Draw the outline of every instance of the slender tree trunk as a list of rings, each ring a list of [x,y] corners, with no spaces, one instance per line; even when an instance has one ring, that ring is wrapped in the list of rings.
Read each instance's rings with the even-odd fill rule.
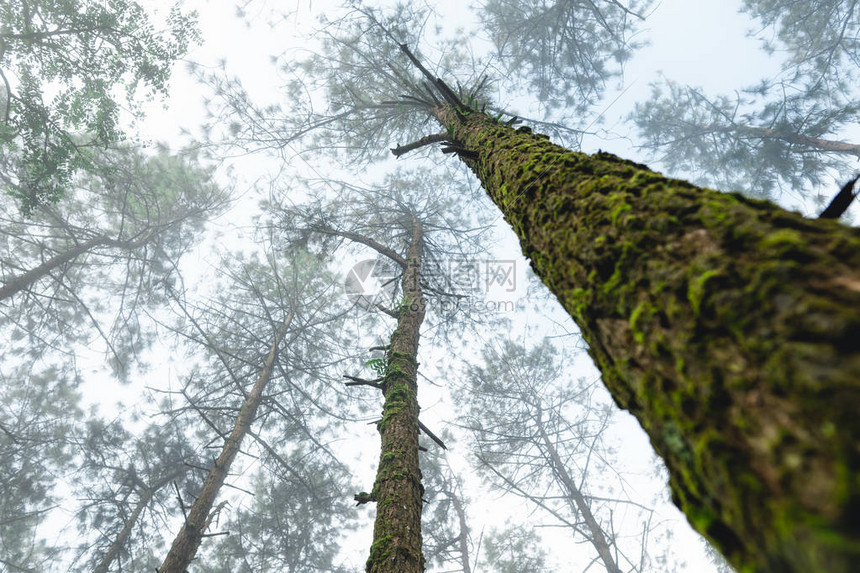
[[[381,385],[384,396],[383,417],[379,425],[382,443],[380,460],[372,495],[378,505],[374,528],[373,542],[366,568],[367,573],[421,573],[424,569],[421,532],[422,489],[418,455],[418,444],[417,355],[420,329],[425,313],[423,295],[420,285],[420,272],[423,243],[422,224],[413,216],[413,231],[402,281],[404,300],[400,308],[397,326],[390,339],[390,345],[387,355],[387,370]]]
[[[279,346],[294,316],[290,313],[279,328],[259,376],[239,411],[232,431],[225,443],[219,456],[214,462],[199,495],[193,504],[180,531],[174,540],[171,548],[158,573],[184,573],[196,554],[208,524],[209,514],[244,438],[253,422],[265,388],[271,378]]]
[[[558,477],[565,492],[567,500],[574,512],[581,515],[591,536],[589,541],[597,551],[606,568],[607,573],[622,573],[612,555],[610,546],[606,539],[604,532],[594,515],[586,499],[569,474],[556,449],[545,430],[542,418],[542,411],[538,409],[537,422],[541,441],[549,456],[553,472]]]
[[[150,488],[145,490],[128,518],[119,534],[115,538],[97,566],[93,569],[94,573],[108,573],[110,566],[117,557],[127,541],[140,516],[151,501],[156,489]]]
[[[142,492],[141,496],[120,532],[113,541],[101,560],[94,570],[94,573],[107,573],[111,565],[126,544],[134,527],[142,513],[151,502],[155,493],[182,474],[181,469],[174,472],[170,472],[162,477],[150,486],[147,486],[138,480]]]
[[[53,271],[70,262],[79,256],[97,248],[107,246],[127,250],[134,250],[144,245],[152,234],[152,228],[140,239],[133,241],[120,241],[103,236],[99,236],[78,244],[70,249],[51,258],[34,268],[8,280],[0,289],[0,301],[10,297],[21,291],[29,288],[38,281],[47,276]]]
[[[466,512],[460,499],[453,490],[448,492],[448,494],[458,518],[459,530],[458,541],[458,545],[460,556],[460,561],[462,568],[462,573],[471,573],[471,569],[468,542],[468,537],[469,531],[466,519]]]
[[[476,111],[440,106],[433,111],[454,142],[453,148],[475,173],[519,237],[535,271],[576,321],[616,403],[636,416],[669,469],[674,500],[697,530],[706,535],[739,571],[848,573],[855,570],[860,556],[860,367],[860,231],[829,220],[810,220],[768,202],[700,188],[683,181],[668,179],[641,165],[601,152],[589,156],[551,144],[546,136],[507,127]]]
[[[810,149],[828,153],[837,153],[860,157],[860,145],[847,142],[817,138],[800,134],[766,128],[742,125],[735,125],[708,124],[700,126],[703,132],[733,133],[744,137],[764,139],[775,139]]]

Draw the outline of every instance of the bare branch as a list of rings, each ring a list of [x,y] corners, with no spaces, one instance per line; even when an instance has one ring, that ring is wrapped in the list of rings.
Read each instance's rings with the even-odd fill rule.
[[[446,450],[448,449],[444,442],[430,430],[418,419],[418,424],[420,429],[438,445],[443,449]]]
[[[395,148],[390,148],[395,157],[399,157],[409,152],[425,146],[440,142],[451,142],[450,136],[446,133],[442,132],[425,136],[414,142],[404,145],[399,145]]]
[[[343,375],[344,378],[351,380],[351,382],[346,382],[345,385],[348,386],[362,386],[360,385],[368,386],[382,390],[384,385],[380,383],[385,377],[380,377],[373,380],[368,380],[348,375]]]

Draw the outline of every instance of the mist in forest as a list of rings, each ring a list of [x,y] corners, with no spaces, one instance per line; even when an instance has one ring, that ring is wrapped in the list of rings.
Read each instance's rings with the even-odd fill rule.
[[[857,441],[859,305],[855,189],[860,143],[858,95],[860,13],[851,1],[590,0],[337,2],[12,0],[0,8],[0,450],[0,572],[118,571],[450,573],[848,571],[860,544],[849,518],[859,498]]]

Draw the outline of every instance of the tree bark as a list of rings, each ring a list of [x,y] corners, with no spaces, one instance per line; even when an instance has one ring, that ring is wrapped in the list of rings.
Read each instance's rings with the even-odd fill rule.
[[[199,495],[193,504],[180,531],[174,540],[170,550],[157,573],[184,573],[196,554],[208,525],[209,514],[220,490],[228,474],[230,467],[238,452],[242,441],[253,422],[265,388],[271,378],[279,346],[291,322],[294,314],[290,313],[279,328],[259,376],[240,409],[235,424],[218,457],[214,462]]]
[[[423,231],[421,223],[413,216],[412,236],[402,280],[404,300],[400,307],[397,326],[390,338],[390,345],[387,355],[387,369],[382,382],[384,398],[383,417],[378,426],[382,443],[380,460],[371,497],[377,502],[377,509],[372,546],[366,566],[367,573],[421,573],[424,569],[421,532],[422,489],[418,455],[418,419],[417,380],[419,332],[425,313],[423,294],[420,285],[420,272],[423,243]]]
[[[475,111],[439,105],[433,112],[455,142],[460,158],[473,170],[515,231],[535,271],[575,320],[616,403],[636,416],[669,469],[673,498],[695,529],[706,535],[739,571],[848,573],[860,558],[860,414],[860,231],[829,220],[810,220],[768,202],[697,187],[683,181],[669,179],[643,166],[600,151],[592,156],[563,149],[525,127],[515,130]]]

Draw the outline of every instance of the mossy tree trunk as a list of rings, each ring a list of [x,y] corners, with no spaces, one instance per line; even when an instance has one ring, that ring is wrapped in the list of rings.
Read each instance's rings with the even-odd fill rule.
[[[293,315],[289,314],[277,333],[258,377],[242,405],[237,416],[235,424],[218,457],[214,462],[198,497],[192,505],[183,525],[173,542],[170,550],[157,573],[184,573],[195,556],[209,524],[210,512],[228,474],[233,461],[238,453],[243,439],[254,420],[266,386],[271,378],[280,345],[292,320]]]
[[[860,449],[860,232],[833,221],[807,219],[773,204],[693,186],[603,152],[592,155],[570,151],[525,128],[513,129],[477,112],[444,105],[433,110],[463,161],[473,170],[514,229],[533,268],[575,320],[616,403],[636,416],[669,469],[674,500],[697,530],[706,535],[739,571],[800,572],[855,570],[860,554]]]
[[[384,396],[383,417],[378,425],[382,443],[380,460],[371,497],[377,502],[377,514],[374,526],[373,542],[366,566],[367,573],[421,573],[425,569],[422,551],[421,520],[423,490],[418,454],[418,439],[417,356],[420,328],[424,318],[425,310],[420,278],[421,258],[423,247],[423,229],[420,221],[413,215],[412,222],[412,234],[402,278],[403,300],[398,311],[397,327],[390,337],[390,345],[387,352],[387,368],[381,384]]]

